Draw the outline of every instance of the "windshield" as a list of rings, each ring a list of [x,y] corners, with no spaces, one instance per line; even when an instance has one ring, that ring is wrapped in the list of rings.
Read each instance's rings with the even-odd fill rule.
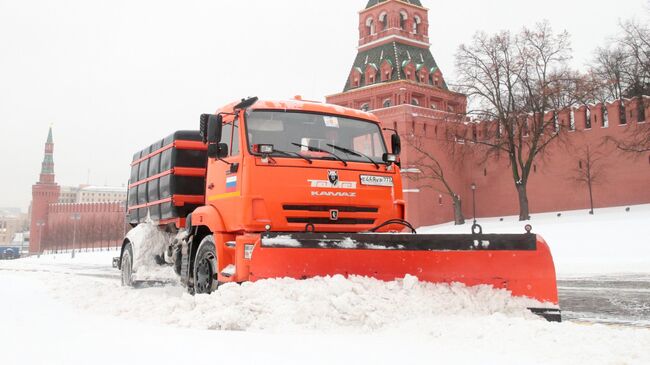
[[[382,162],[382,158],[386,150],[381,131],[377,124],[360,120],[328,115],[293,112],[273,111],[252,111],[247,115],[246,127],[249,150],[254,151],[253,145],[262,144],[272,144],[274,151],[273,156],[288,157],[292,154],[298,154],[309,159],[330,159],[369,163]]]

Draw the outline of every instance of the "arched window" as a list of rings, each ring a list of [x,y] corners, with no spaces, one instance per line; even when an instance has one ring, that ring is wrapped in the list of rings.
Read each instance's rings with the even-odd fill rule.
[[[403,11],[400,11],[400,27],[402,30],[406,30],[406,22],[408,18],[408,13],[407,15],[406,11],[401,10]]]
[[[365,111],[363,112],[367,112],[371,109],[370,108],[368,103],[364,103],[360,108],[360,110]]]
[[[412,29],[413,34],[419,34],[420,27],[421,21],[420,17],[416,15],[415,17],[414,15],[413,25],[412,23],[413,31]]]
[[[381,30],[386,30],[388,27],[387,14],[388,13],[384,12],[379,15],[378,20],[381,25]]]
[[[366,26],[368,35],[374,35],[375,33],[375,24],[373,19],[372,18],[368,18],[366,21]]]
[[[412,98],[411,101],[411,105],[418,106],[420,105],[419,100],[415,98]]]
[[[385,99],[382,104],[384,108],[386,108],[391,107],[391,100],[389,99]]]
[[[592,122],[591,119],[591,111],[588,105],[585,108],[585,128],[587,129],[591,129]]]

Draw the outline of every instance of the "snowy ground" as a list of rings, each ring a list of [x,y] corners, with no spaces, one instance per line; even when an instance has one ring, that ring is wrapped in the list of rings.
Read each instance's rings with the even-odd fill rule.
[[[576,276],[630,273],[650,273],[650,205],[630,206],[630,211],[626,212],[624,207],[596,209],[594,215],[589,215],[587,210],[564,212],[558,218],[557,213],[533,214],[529,222],[519,222],[517,217],[491,218],[481,218],[477,221],[483,228],[483,233],[524,233],[524,225],[530,223],[533,227],[533,232],[541,235],[550,246],[559,277],[572,277]],[[468,219],[467,224],[460,226],[450,224],[421,228],[418,233],[470,233],[472,219]]]
[[[181,286],[169,285],[129,289],[120,286],[118,271],[109,267],[115,252],[78,253],[73,260],[69,254],[0,262],[0,311],[4,314],[0,324],[0,364],[95,364],[190,363],[194,361],[298,364],[327,363],[391,364],[399,363],[546,364],[592,363],[597,364],[650,364],[650,329],[574,322],[548,323],[523,309],[530,302],[510,297],[506,292],[484,287],[467,288],[460,285],[435,285],[419,282],[413,276],[389,283],[363,278],[321,278],[299,281],[287,279],[269,280],[241,285],[225,285],[212,295],[189,296]],[[650,206],[639,206],[626,214],[622,208],[609,214],[603,210],[594,217],[579,212],[533,217],[534,231],[544,235],[550,244],[557,261],[558,271],[571,279],[570,285],[579,285],[591,273],[620,277],[612,272],[631,274],[650,271],[641,264],[648,259]],[[512,232],[522,232],[521,224],[507,219],[480,220],[487,232],[503,231],[509,225]],[[426,230],[450,232],[459,228],[447,225]],[[608,255],[616,263],[615,267],[600,265]],[[602,248],[615,236],[615,248]],[[626,255],[616,253],[623,248],[634,250]]]

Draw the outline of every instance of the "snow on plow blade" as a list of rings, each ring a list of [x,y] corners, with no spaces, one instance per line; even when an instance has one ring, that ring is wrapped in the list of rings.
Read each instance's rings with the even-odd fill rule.
[[[533,312],[551,320],[560,320],[554,263],[548,246],[542,238],[533,234],[470,234],[428,235],[424,234],[286,233],[267,232],[262,235],[261,242],[252,255],[250,265],[250,276],[252,280],[281,277],[304,278],[339,274],[366,276],[388,281],[402,278],[407,274],[413,275],[424,281],[439,283],[459,282],[469,286],[484,284],[511,291],[512,295],[526,297],[552,305],[548,308],[530,308]]]

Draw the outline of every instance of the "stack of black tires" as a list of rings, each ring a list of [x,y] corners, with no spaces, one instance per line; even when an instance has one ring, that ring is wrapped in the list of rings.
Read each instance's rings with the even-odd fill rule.
[[[134,154],[133,159],[128,193],[127,210],[127,221],[134,226],[145,221],[149,217],[155,222],[184,218],[196,208],[203,204],[205,192],[205,172],[207,161],[207,154],[206,147],[202,142],[198,131],[178,131]]]

